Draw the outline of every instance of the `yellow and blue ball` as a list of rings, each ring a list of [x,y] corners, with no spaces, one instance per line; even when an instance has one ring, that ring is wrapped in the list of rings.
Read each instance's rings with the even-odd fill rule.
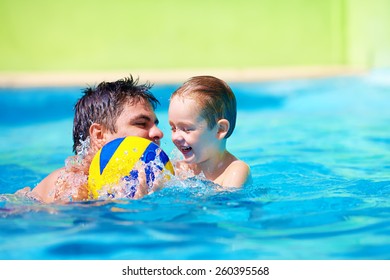
[[[108,143],[101,148],[94,157],[90,165],[88,181],[88,185],[90,196],[94,199],[112,195],[112,189],[119,186],[124,187],[125,197],[132,198],[136,194],[138,178],[140,168],[144,169],[146,177],[146,182],[150,190],[153,186],[153,182],[161,173],[165,179],[171,174],[174,174],[173,166],[165,152],[155,143],[147,139],[134,136],[123,137],[116,139]]]

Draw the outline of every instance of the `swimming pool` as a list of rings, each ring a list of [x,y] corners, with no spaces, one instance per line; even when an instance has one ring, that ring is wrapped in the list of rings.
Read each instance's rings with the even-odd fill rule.
[[[217,192],[207,183],[197,179],[173,183],[166,188],[140,200],[100,201],[59,205],[43,205],[13,196],[13,192],[25,186],[33,186],[51,171],[63,165],[65,157],[71,155],[72,107],[81,94],[80,88],[52,88],[0,89],[1,118],[0,167],[0,259],[115,259],[189,259],[267,259],[271,260],[354,259],[390,259],[390,109],[390,75],[386,72],[357,77],[347,77],[231,84],[238,98],[238,120],[235,132],[228,142],[228,149],[251,165],[253,176],[253,184],[241,190],[232,192]],[[162,104],[157,113],[165,136],[161,145],[168,154],[175,156],[167,122],[168,97],[177,85],[155,85],[154,92]]]

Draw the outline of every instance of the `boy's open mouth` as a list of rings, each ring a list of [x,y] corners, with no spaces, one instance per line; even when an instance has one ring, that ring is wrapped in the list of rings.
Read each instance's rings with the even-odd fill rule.
[[[188,146],[189,147],[181,147],[182,154],[183,153],[187,153],[191,151],[192,149],[192,148]]]

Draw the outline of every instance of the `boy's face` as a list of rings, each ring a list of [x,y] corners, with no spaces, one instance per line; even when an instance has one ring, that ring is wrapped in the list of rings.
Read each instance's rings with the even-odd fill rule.
[[[219,143],[217,136],[217,126],[211,129],[208,128],[206,120],[200,116],[200,108],[196,101],[190,98],[184,98],[175,96],[170,102],[168,115],[169,117],[169,121],[172,131],[172,140],[175,145],[183,155],[185,162],[198,164],[208,160],[211,157],[218,151]]]
[[[121,114],[118,118],[116,122],[116,128],[117,132],[113,133],[109,131],[106,132],[106,143],[110,141],[120,137],[131,136],[137,136],[145,138],[151,140],[160,146],[160,140],[163,136],[163,132],[157,127],[158,120],[154,111],[151,105],[147,101],[141,100],[140,102],[132,104],[128,101],[124,106],[124,108]]]

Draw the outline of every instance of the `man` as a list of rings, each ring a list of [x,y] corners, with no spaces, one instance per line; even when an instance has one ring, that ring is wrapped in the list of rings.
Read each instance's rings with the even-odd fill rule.
[[[88,191],[87,186],[89,167],[93,157],[100,148],[110,141],[119,137],[132,136],[139,136],[153,141],[159,145],[164,133],[157,127],[158,121],[154,111],[159,102],[150,91],[151,87],[149,83],[138,85],[138,79],[134,80],[131,76],[112,82],[102,82],[96,87],[88,87],[83,91],[84,95],[79,99],[75,106],[75,110],[73,130],[73,151],[77,154],[67,159],[64,167],[54,171],[45,178],[32,190],[28,187],[18,191],[17,193],[31,197],[45,203],[59,202],[80,201],[88,199]],[[148,192],[143,188],[139,188],[134,198],[140,198]]]

